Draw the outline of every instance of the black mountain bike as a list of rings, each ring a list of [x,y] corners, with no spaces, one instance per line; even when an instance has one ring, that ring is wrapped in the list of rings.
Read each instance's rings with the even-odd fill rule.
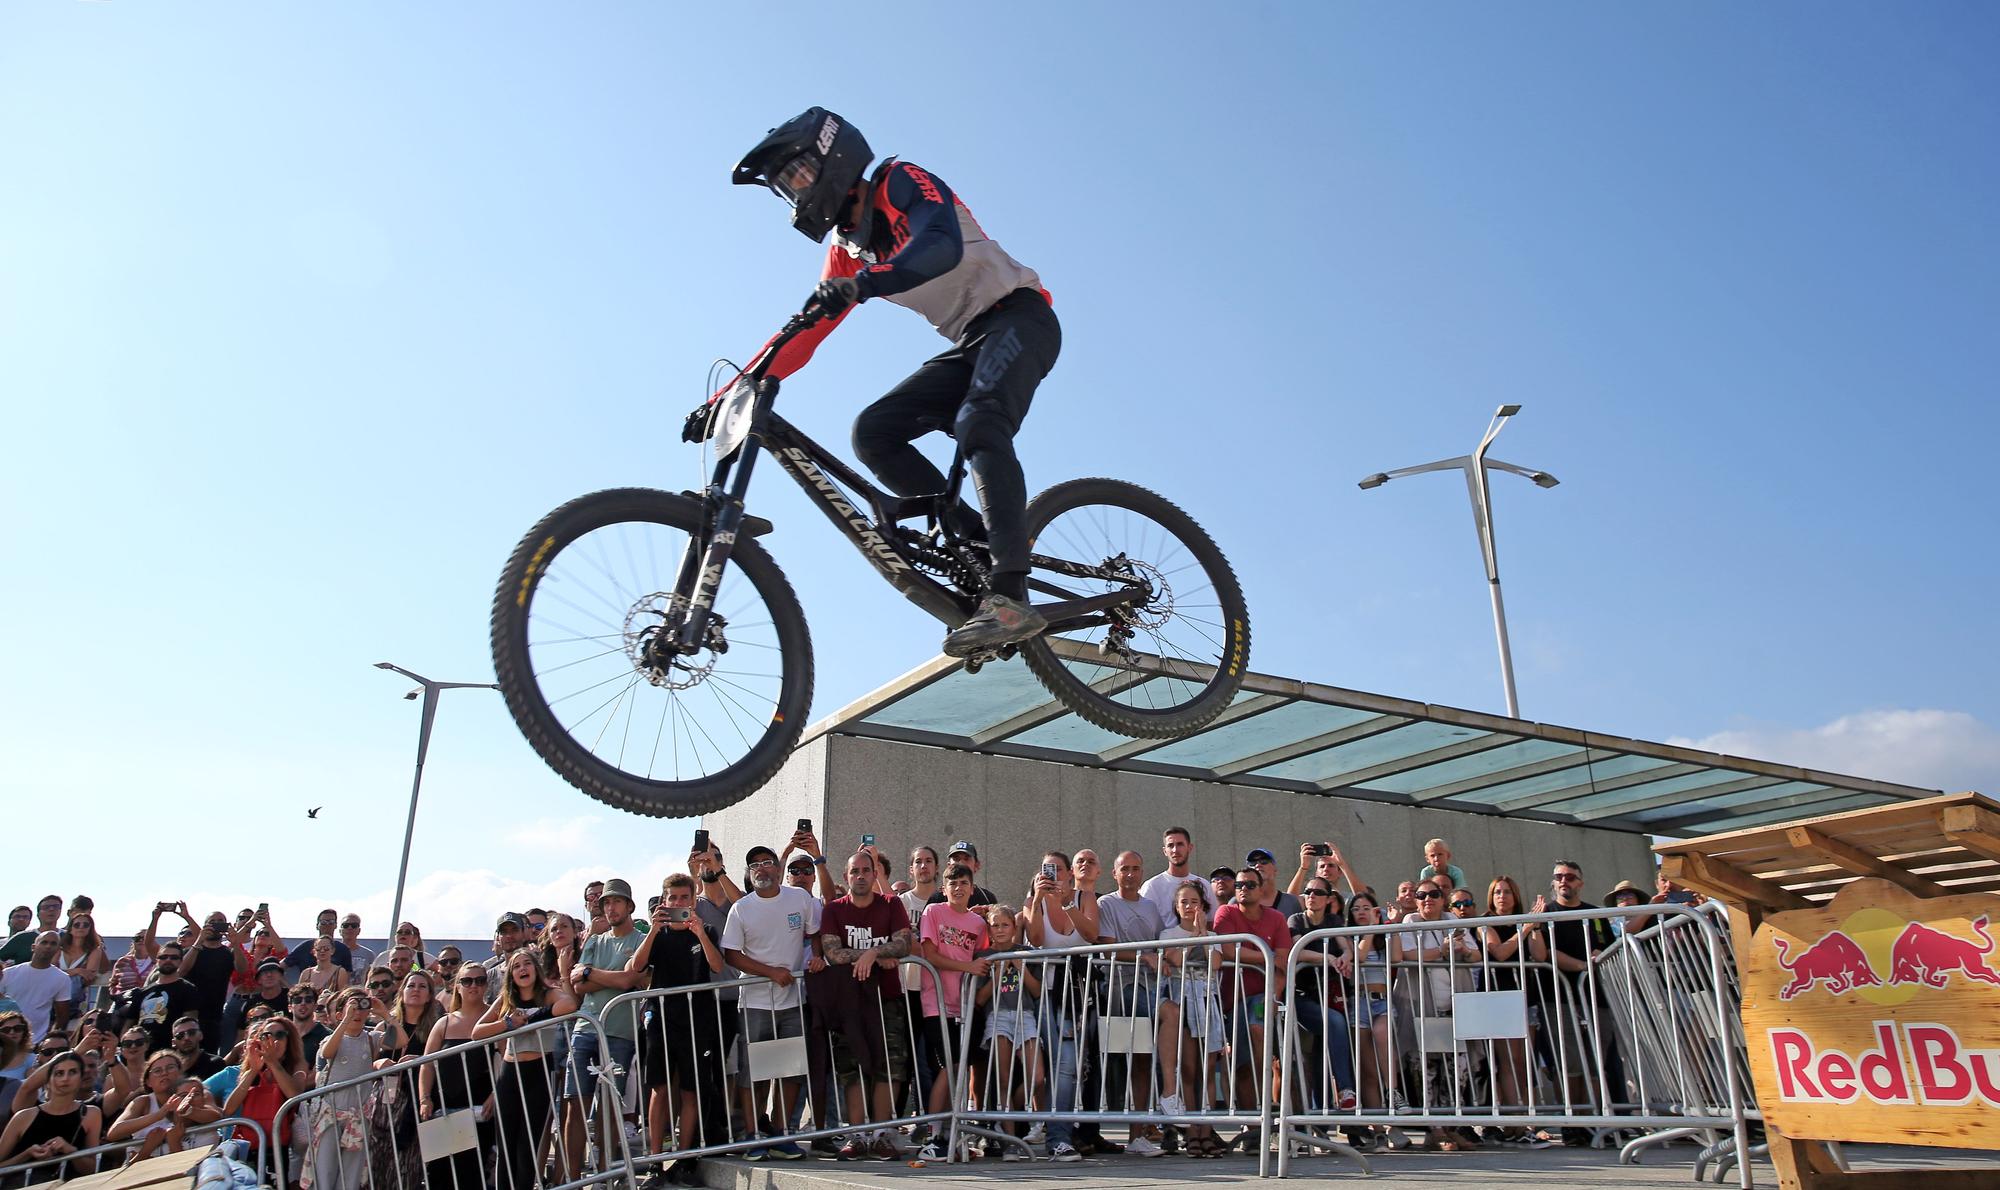
[[[811,311],[793,317],[723,396],[689,415],[683,439],[712,442],[716,458],[709,487],[700,493],[625,487],[579,497],[549,513],[525,536],[505,566],[490,619],[497,680],[513,717],[535,750],[561,775],[597,800],[652,816],[687,816],[720,809],[751,795],[777,772],[802,733],[812,697],[813,665],[808,627],[791,585],[757,539],[771,532],[771,522],[744,512],[753,467],[766,454],[799,484],[886,581],[949,628],[969,618],[985,590],[990,561],[983,543],[953,532],[948,515],[965,477],[962,458],[954,458],[945,493],[907,500],[884,493],[772,411],[779,383],[765,374],[777,351],[819,317]],[[1206,725],[1224,710],[1244,680],[1250,636],[1243,595],[1231,567],[1206,532],[1178,507],[1147,489],[1113,479],[1089,478],[1060,483],[1031,500],[1025,518],[1033,546],[1029,594],[1050,625],[1044,636],[964,662],[968,673],[1018,654],[1058,701],[1095,725],[1133,737],[1172,738]]]

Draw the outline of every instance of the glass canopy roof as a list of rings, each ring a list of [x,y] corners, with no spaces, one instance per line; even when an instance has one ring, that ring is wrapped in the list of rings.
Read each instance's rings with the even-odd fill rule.
[[[815,725],[808,733],[858,736],[1182,778],[1526,818],[1670,836],[1697,835],[1935,795],[1938,791],[1693,750],[1251,673],[1231,706],[1207,728],[1176,740],[1137,740],[1088,724],[1055,701],[1018,659],[966,674],[961,663],[941,656]],[[1140,659],[1121,698],[1144,701],[1146,662]],[[1091,672],[1101,676],[1106,661],[1090,651]]]

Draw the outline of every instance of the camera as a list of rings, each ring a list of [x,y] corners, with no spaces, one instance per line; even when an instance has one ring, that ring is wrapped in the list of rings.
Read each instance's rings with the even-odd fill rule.
[[[690,920],[693,911],[688,908],[680,907],[678,908],[670,908],[668,912],[668,921],[673,922],[685,922]]]

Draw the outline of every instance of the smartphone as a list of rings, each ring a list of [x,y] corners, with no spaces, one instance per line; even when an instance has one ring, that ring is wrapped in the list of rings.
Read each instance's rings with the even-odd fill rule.
[[[689,920],[692,915],[692,909],[681,907],[683,908],[670,908],[668,912],[668,921],[673,922],[684,922]]]
[[[710,847],[710,835],[708,829],[697,829],[694,833],[693,849],[697,852],[706,854]]]
[[[861,845],[865,847],[874,847],[876,844],[876,836],[871,833],[861,835]]]
[[[663,899],[661,895],[656,895],[649,897],[647,904],[647,912],[649,916],[655,911]]]
[[[262,918],[268,916],[269,907],[268,902],[260,902],[257,911],[257,917]]]
[[[801,818],[797,820],[797,830],[801,833],[812,833],[813,829],[813,824],[811,818]]]
[[[1056,864],[1052,862],[1044,862],[1041,866],[1041,874],[1052,881],[1058,880],[1058,869]]]
[[[1308,850],[1311,855],[1318,857],[1325,857],[1331,855],[1331,848],[1327,843],[1312,844]]]

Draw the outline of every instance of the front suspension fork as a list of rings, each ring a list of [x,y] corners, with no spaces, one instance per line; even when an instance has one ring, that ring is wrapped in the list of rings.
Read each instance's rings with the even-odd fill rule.
[[[744,501],[755,460],[762,444],[760,435],[753,433],[742,443],[729,490],[722,492],[719,475],[706,492],[703,532],[690,538],[675,585],[676,603],[685,604],[686,616],[675,634],[676,652],[688,656],[700,650],[713,609],[713,603],[744,518]],[[730,465],[718,464],[718,470]]]

